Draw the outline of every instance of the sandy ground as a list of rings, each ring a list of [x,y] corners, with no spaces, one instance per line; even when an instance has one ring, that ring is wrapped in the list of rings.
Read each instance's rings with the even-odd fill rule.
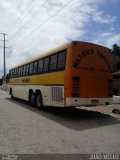
[[[29,106],[29,104],[23,101],[12,99],[10,97],[6,92],[0,90],[0,153],[33,154],[57,154],[55,153],[64,154],[71,154],[82,153],[80,154],[87,153],[89,154],[94,153],[120,153],[120,115],[112,113],[112,109],[120,107],[120,105],[114,105],[91,107],[80,107],[83,109],[71,109],[52,107],[48,107],[42,111],[35,108]]]
[[[95,111],[106,114],[108,114],[116,118],[119,118],[120,120],[120,114],[116,114],[111,111],[114,109],[120,109],[120,104],[113,104],[109,105],[105,105],[93,107],[84,107],[84,106],[79,108],[87,110]]]

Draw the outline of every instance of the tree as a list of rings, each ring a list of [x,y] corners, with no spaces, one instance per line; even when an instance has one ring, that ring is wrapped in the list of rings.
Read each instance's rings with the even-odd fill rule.
[[[120,57],[120,46],[119,46],[116,44],[114,44],[112,48],[112,52],[115,56],[116,55]]]
[[[120,61],[119,62],[118,61],[116,65],[117,69],[119,69],[120,71]]]

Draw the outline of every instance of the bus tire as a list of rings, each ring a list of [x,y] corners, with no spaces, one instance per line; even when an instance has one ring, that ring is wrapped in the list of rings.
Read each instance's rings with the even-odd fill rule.
[[[29,98],[29,102],[32,107],[36,106],[35,105],[35,98],[34,93],[30,93]]]
[[[37,93],[35,97],[35,106],[39,109],[43,109],[43,104],[42,97],[41,93]]]
[[[13,96],[12,88],[10,88],[10,93],[11,99],[15,98]]]

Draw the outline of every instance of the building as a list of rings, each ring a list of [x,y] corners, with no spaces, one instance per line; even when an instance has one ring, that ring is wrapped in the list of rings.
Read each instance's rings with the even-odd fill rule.
[[[113,95],[120,95],[120,70],[119,70],[115,72],[113,74]]]
[[[112,58],[113,71],[114,72],[120,69],[119,67],[118,69],[118,65],[120,62],[120,56],[114,55],[115,54],[111,54]]]

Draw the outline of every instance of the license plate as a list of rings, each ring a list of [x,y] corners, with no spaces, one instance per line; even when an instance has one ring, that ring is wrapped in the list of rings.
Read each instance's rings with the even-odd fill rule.
[[[95,105],[98,104],[99,104],[99,100],[93,99],[95,100],[91,100],[91,104]]]

